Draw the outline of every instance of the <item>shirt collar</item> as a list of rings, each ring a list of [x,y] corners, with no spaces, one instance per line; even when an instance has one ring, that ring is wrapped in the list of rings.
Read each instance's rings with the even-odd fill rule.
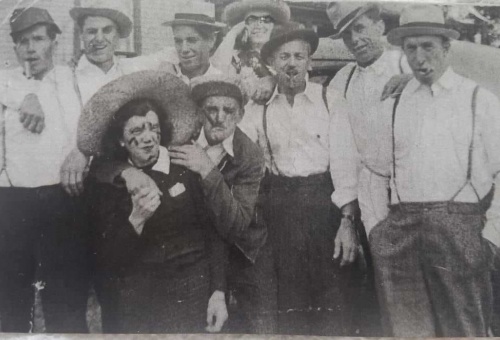
[[[303,92],[297,94],[297,95],[304,94],[308,99],[312,100],[313,96],[314,95],[312,91],[311,86],[309,86],[309,76],[307,72],[305,78],[306,82],[306,86]],[[278,86],[276,84],[274,91],[272,95],[266,104],[267,105],[269,105],[276,97],[277,96],[281,94],[278,90]]]
[[[215,68],[210,62],[209,67],[207,70],[202,76],[218,75],[221,74],[221,71],[216,68]],[[197,77],[190,79],[182,73],[181,69],[180,64],[177,64],[175,70],[176,68],[177,77],[181,78],[182,79],[189,84],[192,80],[196,78]]]
[[[438,94],[444,90],[450,90],[454,88],[459,82],[459,78],[457,74],[453,70],[451,65],[436,82],[431,85],[430,89],[434,95]],[[415,92],[425,86],[419,82],[415,77],[409,83],[407,86],[409,92]]]
[[[170,171],[170,159],[168,151],[165,147],[161,146],[159,146],[159,154],[158,158],[156,162],[152,167],[151,169],[168,175]],[[129,158],[128,163],[132,165],[133,165],[132,161]]]
[[[225,152],[234,158],[234,150],[233,145],[234,135],[234,131],[231,135],[222,142],[222,146]],[[197,142],[204,148],[205,148],[209,145],[204,132],[204,130],[202,127],[200,135]]]
[[[104,74],[104,72],[97,66],[89,61],[86,55],[84,53],[80,59],[76,68],[76,70],[81,71],[96,71],[100,72]],[[113,65],[111,68],[108,72],[109,73],[111,72],[118,67],[119,62],[119,58],[115,56],[113,56]]]
[[[357,68],[358,72],[368,72],[373,70],[373,72],[377,75],[381,75],[386,69],[390,62],[390,54],[384,47],[384,50],[381,56],[374,62],[370,65],[366,67],[362,67],[357,64]]]

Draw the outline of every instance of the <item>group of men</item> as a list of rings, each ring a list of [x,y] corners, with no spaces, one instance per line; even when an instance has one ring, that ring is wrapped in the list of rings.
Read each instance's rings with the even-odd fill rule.
[[[260,55],[275,72],[276,89],[264,105],[251,100],[245,107],[236,80],[224,76],[210,64],[210,52],[216,42],[214,33],[223,26],[204,14],[177,13],[171,22],[178,60],[162,59],[163,54],[118,60],[114,55],[119,39],[130,34],[132,22],[108,0],[105,6],[74,8],[70,13],[80,30],[85,52],[72,69],[53,64],[59,29],[46,10],[33,7],[15,10],[10,20],[11,32],[20,68],[0,73],[0,103],[2,107],[2,166],[0,177],[0,304],[2,331],[28,332],[33,302],[32,285],[39,276],[46,327],[48,332],[86,332],[85,315],[89,287],[87,233],[82,195],[90,161],[76,147],[76,125],[82,107],[101,86],[125,74],[144,69],[166,69],[194,86],[192,95],[204,114],[204,131],[193,144],[170,148],[171,160],[199,174],[208,206],[214,213],[217,229],[230,245],[227,301],[236,303],[245,328],[234,327],[241,332],[323,335],[351,335],[353,319],[365,317],[354,309],[356,258],[360,257],[358,215],[362,220],[369,240],[385,336],[486,336],[491,325],[492,292],[490,273],[500,242],[500,196],[493,188],[500,182],[500,128],[500,100],[484,88],[454,72],[449,63],[450,41],[459,35],[445,24],[442,8],[428,5],[410,6],[401,13],[400,26],[388,32],[388,42],[402,50],[389,50],[382,40],[385,29],[377,4],[340,2],[329,4],[327,13],[337,32],[332,39],[342,39],[357,61],[340,70],[327,88],[309,81],[307,74],[319,40],[315,32],[292,22],[275,28]],[[95,173],[96,179],[113,183],[119,175],[132,193],[142,188],[158,190],[148,177],[126,166],[104,165]],[[392,77],[406,73],[414,75],[398,77],[400,86],[391,99],[380,101],[384,86]]]

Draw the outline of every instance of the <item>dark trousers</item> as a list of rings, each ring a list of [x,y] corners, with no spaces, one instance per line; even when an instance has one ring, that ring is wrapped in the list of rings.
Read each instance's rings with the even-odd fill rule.
[[[330,198],[333,188],[329,173],[303,178],[291,178],[269,175],[264,179],[268,194],[265,213],[273,249],[278,282],[278,333],[283,334],[333,335],[350,335],[352,314],[350,283],[352,275],[352,267],[341,268],[338,262],[332,260],[334,249],[334,242],[340,222],[340,212],[332,203]]]
[[[382,311],[385,336],[408,337],[464,337],[487,336],[492,299],[492,293],[489,268],[491,260],[481,233],[483,226],[483,216],[477,204],[442,202],[435,203],[404,203],[392,207],[386,220],[377,225],[370,233],[370,241],[379,291],[379,298]]]
[[[267,242],[260,250],[255,263],[251,263],[236,246],[231,247],[229,253],[229,268],[227,276],[229,293],[228,306],[229,318],[227,331],[239,334],[275,334],[277,331],[277,288],[276,275],[274,268],[272,249],[270,242]]]
[[[31,326],[34,297],[35,280],[41,293],[45,322],[47,332],[87,332],[86,313],[88,290],[88,256],[86,227],[84,218],[84,205],[81,200],[69,198],[60,185],[35,188],[0,188],[0,307],[2,332],[28,332]]]
[[[106,271],[99,271],[95,283],[95,287],[102,311],[102,327],[104,333],[135,333],[139,334],[158,333],[203,333],[206,324],[208,302],[210,297],[209,273],[207,261],[203,261],[186,266],[171,266],[167,263],[149,264],[144,264],[140,270],[130,270],[122,275],[116,275]]]

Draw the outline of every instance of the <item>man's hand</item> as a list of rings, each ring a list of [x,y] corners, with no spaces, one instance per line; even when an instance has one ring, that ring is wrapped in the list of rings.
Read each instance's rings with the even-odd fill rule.
[[[358,254],[358,249],[359,243],[355,227],[352,221],[346,218],[341,218],[341,224],[337,232],[335,240],[335,245],[333,259],[338,259],[342,253],[342,257],[340,265],[343,266],[354,262]]]
[[[215,333],[220,332],[224,324],[228,318],[228,314],[226,305],[225,300],[225,294],[220,291],[215,291],[210,298],[208,303],[207,314],[207,324],[206,331],[211,333]]]
[[[61,183],[65,191],[71,196],[77,196],[81,194],[84,189],[83,182],[87,175],[88,171],[89,158],[83,154],[75,147],[68,155],[64,161],[61,167],[60,173]]]
[[[161,202],[160,195],[156,192],[149,190],[149,188],[144,188],[140,190],[135,194],[132,194],[132,199],[133,207],[132,212],[129,218],[130,223],[133,225],[136,231],[139,235],[141,234],[145,223],[154,213],[159,206]]]
[[[125,182],[128,192],[133,195],[138,193],[144,189],[147,193],[154,193],[162,196],[162,193],[154,181],[146,174],[142,171],[134,167],[130,167],[122,171],[120,175]]]
[[[22,103],[19,111],[20,115],[20,121],[26,129],[33,133],[37,133],[38,134],[42,132],[45,126],[45,122],[44,113],[38,98],[35,94],[28,94],[24,99]]]
[[[381,97],[381,101],[383,101],[388,98],[391,97],[395,97],[396,95],[401,94],[403,90],[407,84],[412,78],[413,80],[413,75],[411,74],[402,74],[400,75],[396,75],[391,78],[384,87]]]
[[[169,154],[171,158],[171,163],[183,166],[192,171],[201,175],[202,179],[206,178],[215,166],[215,165],[211,160],[204,149],[197,143],[193,141],[191,145],[175,146],[169,148]]]
[[[257,80],[256,88],[254,92],[251,97],[254,102],[260,105],[264,105],[271,97],[274,91],[276,84],[276,79],[272,76],[267,76]]]

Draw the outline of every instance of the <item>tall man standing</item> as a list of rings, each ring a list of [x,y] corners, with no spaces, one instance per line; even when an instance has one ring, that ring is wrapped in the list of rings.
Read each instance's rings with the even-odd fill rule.
[[[3,72],[1,76],[0,92],[6,97],[24,98],[26,88],[37,97],[38,109],[47,113],[41,126],[24,125],[26,116],[22,109],[4,101],[0,107],[0,115],[3,126],[1,136],[0,208],[0,307],[2,332],[28,332],[32,326],[33,286],[41,290],[46,329],[50,332],[87,332],[85,315],[88,289],[86,236],[81,222],[81,203],[66,194],[61,186],[60,170],[68,159],[71,148],[76,147],[75,140],[77,121],[80,113],[77,97],[73,89],[70,68],[54,66],[53,55],[57,46],[57,36],[61,31],[46,10],[34,7],[16,9],[10,20],[11,33],[14,43],[14,49],[21,67]],[[41,279],[35,285],[35,274]]]
[[[361,209],[361,218],[368,234],[373,227],[387,216],[389,200],[390,139],[386,132],[390,130],[390,116],[381,114],[382,109],[381,96],[385,84],[395,75],[410,71],[401,51],[384,49],[383,35],[385,28],[384,21],[380,18],[380,5],[369,3],[345,2],[334,2],[329,5],[327,13],[338,33],[330,37],[334,39],[342,38],[345,45],[356,59],[356,63],[348,64],[336,74],[328,87],[344,98],[337,98],[330,103],[331,110],[334,114],[332,121],[330,135],[331,145],[331,171],[337,192],[334,196],[334,203],[341,205],[357,198]]]
[[[500,186],[500,155],[497,150],[500,143],[500,104],[498,98],[472,81],[455,73],[449,64],[450,39],[456,39],[460,34],[445,25],[443,11],[437,6],[420,5],[407,7],[401,14],[399,27],[389,32],[388,40],[391,44],[402,47],[415,77],[406,86],[401,95],[387,104],[387,111],[392,113],[392,156],[391,207],[388,217],[374,228],[369,236],[379,288],[379,297],[384,309],[383,321],[388,336],[445,337],[487,336],[491,303],[490,267],[492,258],[500,245],[500,197],[493,185]]]
[[[252,102],[247,105],[246,113],[240,126],[245,133],[264,149],[268,174],[264,180],[268,186],[268,197],[264,212],[270,233],[270,240],[274,249],[278,283],[278,333],[291,334],[326,335],[348,335],[350,314],[348,304],[349,296],[347,286],[350,276],[350,268],[340,266],[353,262],[356,256],[358,243],[353,223],[356,204],[348,202],[339,210],[331,203],[333,188],[329,171],[329,149],[328,130],[330,115],[323,99],[321,86],[307,81],[306,77],[311,61],[311,56],[318,46],[318,37],[313,31],[302,29],[295,22],[273,30],[271,38],[261,49],[262,58],[277,71],[278,85],[269,102],[263,106]],[[341,264],[332,260],[341,258]]]

